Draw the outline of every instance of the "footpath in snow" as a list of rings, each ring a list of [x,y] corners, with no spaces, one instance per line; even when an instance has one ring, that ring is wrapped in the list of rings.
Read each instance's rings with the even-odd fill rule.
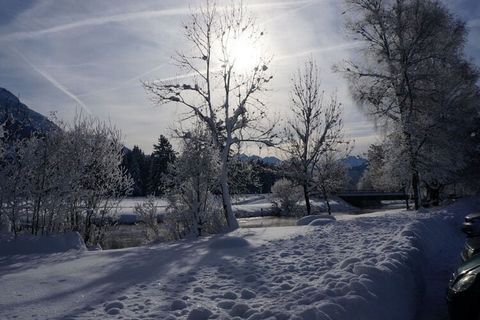
[[[471,199],[461,201],[446,208],[418,213],[399,210],[376,213],[371,216],[360,216],[356,219],[333,221],[321,226],[312,226],[242,229],[230,234],[149,247],[91,252],[74,251],[40,255],[35,254],[0,257],[0,319],[192,319],[309,319],[341,320],[414,319],[429,311],[419,307],[426,301],[432,305],[436,303],[436,293],[425,289],[426,274],[437,264],[458,254],[462,239],[458,230],[462,217],[479,208],[478,200]],[[453,266],[442,263],[441,275]],[[438,288],[447,284],[437,280]]]

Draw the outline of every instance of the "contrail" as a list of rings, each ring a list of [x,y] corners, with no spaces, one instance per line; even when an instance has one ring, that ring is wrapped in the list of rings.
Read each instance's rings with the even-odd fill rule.
[[[113,22],[119,22],[163,16],[179,15],[186,14],[191,11],[187,8],[179,8],[177,9],[173,9],[157,10],[134,12],[101,17],[91,18],[86,19],[70,23],[60,25],[40,30],[33,31],[19,32],[14,33],[0,37],[0,41],[11,41],[35,38],[41,36],[83,27],[101,25]]]
[[[76,102],[86,111],[90,114],[92,114],[88,107],[86,106],[84,102],[80,100],[77,96],[72,93],[64,86],[49,74],[38,68],[34,65],[19,51],[15,50],[16,53],[35,71],[41,75],[46,79],[55,87],[61,91],[72,99]]]
[[[284,55],[274,59],[274,62],[296,58],[315,53],[331,51],[345,49],[351,49],[359,47],[359,46],[363,45],[363,41],[353,41],[351,42],[347,42],[342,44],[324,47],[318,47],[298,52],[291,54]]]
[[[101,25],[113,22],[121,22],[142,19],[146,19],[164,16],[183,15],[190,14],[193,9],[186,7],[181,8],[157,10],[139,11],[101,17],[89,18],[82,20],[39,30],[16,32],[6,35],[0,36],[0,42],[21,40],[28,39],[32,39],[41,36],[79,28],[84,27]],[[251,5],[250,8],[269,8],[283,6],[314,3],[319,0],[302,0],[300,1],[282,1],[271,3],[260,3]]]
[[[154,83],[159,83],[171,81],[176,80],[185,79],[194,77],[199,74],[196,72],[192,72],[181,75],[179,75],[167,77],[161,79],[157,79],[152,81]],[[216,72],[222,69],[218,68],[211,71],[212,72]],[[199,72],[203,73],[206,73],[206,70],[202,70]]]
[[[264,21],[263,24],[267,25],[273,22],[284,18],[296,12],[301,11],[311,6],[320,2],[322,2],[322,0],[309,0],[307,1],[287,2],[281,2],[282,5],[299,5],[297,8],[289,10],[286,12],[282,14],[276,15]]]
[[[141,80],[141,78],[164,67],[167,63],[165,62],[153,68],[138,75],[132,77],[120,83],[119,85],[112,87],[98,90],[89,92],[82,94],[76,96],[81,97],[83,97],[97,95],[95,94],[106,92],[110,92],[118,90],[124,86],[135,81]]]

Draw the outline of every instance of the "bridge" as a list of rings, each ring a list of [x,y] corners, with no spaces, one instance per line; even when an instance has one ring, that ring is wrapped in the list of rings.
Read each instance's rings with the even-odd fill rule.
[[[381,200],[405,200],[405,201],[409,199],[409,195],[402,192],[386,192],[371,190],[360,191],[356,190],[345,190],[337,193],[336,195],[344,200],[349,203],[355,206],[362,207],[376,205],[380,205]]]

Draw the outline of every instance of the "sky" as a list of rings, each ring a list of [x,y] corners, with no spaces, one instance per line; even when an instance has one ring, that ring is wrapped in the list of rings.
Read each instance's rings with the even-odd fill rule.
[[[46,115],[54,111],[59,118],[70,121],[77,112],[87,113],[114,124],[123,132],[126,146],[137,145],[149,153],[160,134],[171,135],[171,130],[186,110],[174,105],[155,106],[140,82],[182,76],[181,72],[172,62],[175,51],[187,49],[181,24],[188,20],[191,8],[198,4],[198,0],[76,0],[0,0],[0,86],[19,96],[22,101],[36,111]],[[374,125],[351,98],[346,80],[332,71],[332,67],[353,55],[359,44],[347,39],[343,25],[342,0],[251,0],[244,2],[256,17],[258,25],[265,31],[265,49],[274,57],[270,69],[274,77],[269,90],[263,97],[272,115],[284,120],[288,113],[290,78],[305,59],[313,56],[320,68],[323,88],[328,92],[336,91],[344,110],[345,135],[355,141],[354,154],[363,154],[379,138]],[[469,35],[465,54],[480,66],[480,0],[451,0],[446,5],[468,25]],[[251,153],[270,154],[274,151],[248,149]]]

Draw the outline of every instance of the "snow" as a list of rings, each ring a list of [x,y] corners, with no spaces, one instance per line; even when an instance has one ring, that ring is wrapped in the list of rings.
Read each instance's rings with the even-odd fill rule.
[[[15,239],[13,233],[0,233],[0,256],[35,254],[40,254],[62,252],[70,250],[80,250],[78,251],[86,250],[86,247],[81,236],[78,232],[68,232],[64,234],[43,237],[37,236],[33,236],[29,234],[21,234]]]
[[[321,218],[313,220],[308,224],[311,226],[319,226],[328,224],[333,222],[337,220],[334,219]]]
[[[266,216],[274,214],[274,206],[271,199],[270,195],[246,195],[237,198],[232,207],[232,209],[237,217],[245,217]]]
[[[237,218],[262,217],[265,216],[271,216],[275,214],[275,207],[272,201],[271,194],[246,194],[235,196],[232,200],[233,203],[232,208]],[[144,197],[124,198],[119,204],[117,209],[116,216],[121,222],[127,224],[136,222],[136,216],[135,207],[137,204],[141,204],[148,199]],[[337,213],[346,213],[358,210],[340,198],[334,196],[330,201],[331,211]],[[315,199],[310,201],[314,211],[321,212],[327,212],[326,201]],[[157,211],[160,216],[167,211],[168,201],[163,198],[156,198],[157,206]],[[300,205],[305,204],[300,201]]]
[[[418,213],[396,209],[364,216],[360,215],[319,226],[299,226],[268,228],[239,229],[229,234],[146,247],[88,252],[71,251],[63,253],[36,255],[35,260],[21,255],[0,258],[0,319],[7,319],[67,319],[80,318],[125,319],[144,318],[167,319],[306,319],[347,320],[414,319],[422,304],[436,307],[437,297],[425,290],[425,281],[434,275],[431,267],[450,258],[458,257],[460,238],[459,224],[464,215],[480,207],[479,200],[468,199],[444,208]],[[447,283],[439,278],[437,289],[442,288],[440,295],[444,294]],[[443,262],[441,269],[445,274],[454,262]]]
[[[242,237],[223,236],[219,236],[221,237],[214,239],[210,242],[209,247],[213,249],[234,249],[239,248],[246,247],[250,246],[250,243]]]
[[[237,217],[247,217],[271,215],[274,208],[269,194],[254,194],[248,195],[239,195],[234,198],[232,208]],[[148,198],[143,197],[124,198],[119,204],[117,210],[117,216],[120,219],[126,220],[126,222],[135,222],[135,218],[136,214],[135,209],[136,205],[144,203]],[[157,208],[158,214],[163,214],[167,211],[168,201],[164,198],[156,198]]]
[[[336,220],[335,217],[327,215],[309,215],[299,219],[297,222],[297,226],[302,226],[309,225],[313,222],[317,220],[325,220],[332,221]]]
[[[330,206],[332,212],[347,212],[356,211],[359,209],[355,207],[346,202],[342,199],[338,197],[334,196],[329,201]],[[312,199],[314,200],[310,200],[310,201],[313,211],[326,212],[327,212],[327,206],[326,202],[322,199]],[[305,201],[301,201],[300,203],[301,205],[305,205]]]
[[[130,197],[122,200],[118,205],[117,214],[118,216],[125,215],[136,215],[135,210],[135,205],[140,205],[145,202],[149,199],[145,197]],[[156,200],[157,208],[157,212],[160,214],[165,213],[168,205],[168,201],[163,198],[158,197],[154,200]]]

